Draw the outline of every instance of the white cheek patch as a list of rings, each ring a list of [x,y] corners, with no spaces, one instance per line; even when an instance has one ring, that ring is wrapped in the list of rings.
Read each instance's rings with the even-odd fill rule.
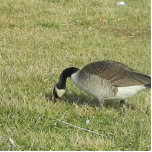
[[[56,87],[55,86],[55,90],[59,98],[60,97],[61,97],[65,94],[66,90],[64,89],[59,89]]]

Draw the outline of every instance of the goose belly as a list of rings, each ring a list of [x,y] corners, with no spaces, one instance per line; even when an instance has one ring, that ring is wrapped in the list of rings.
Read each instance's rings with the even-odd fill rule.
[[[134,86],[122,87],[118,87],[118,91],[116,95],[116,98],[121,99],[126,99],[130,98],[135,95],[140,91],[145,89],[147,88],[143,85],[138,85]]]

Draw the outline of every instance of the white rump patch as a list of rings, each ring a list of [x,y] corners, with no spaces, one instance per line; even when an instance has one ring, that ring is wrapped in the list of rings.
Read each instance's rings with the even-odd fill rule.
[[[134,86],[122,87],[118,87],[118,91],[116,97],[116,98],[121,99],[125,99],[130,98],[135,95],[140,91],[146,89],[146,87],[142,85],[138,85]]]
[[[60,97],[61,97],[65,94],[66,90],[64,89],[59,89],[56,87],[55,86],[55,90],[59,98]]]

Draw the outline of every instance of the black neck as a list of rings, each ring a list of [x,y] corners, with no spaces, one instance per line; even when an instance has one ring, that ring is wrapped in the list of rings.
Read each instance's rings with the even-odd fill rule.
[[[58,82],[56,86],[57,86],[58,89],[65,89],[66,87],[66,81],[68,77],[71,77],[71,75],[79,70],[78,68],[72,67],[71,68],[67,68],[63,70],[60,76],[59,82]]]

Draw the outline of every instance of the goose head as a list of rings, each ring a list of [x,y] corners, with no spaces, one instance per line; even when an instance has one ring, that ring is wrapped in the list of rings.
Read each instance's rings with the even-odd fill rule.
[[[67,68],[63,70],[60,76],[59,81],[55,86],[53,90],[53,98],[54,96],[53,100],[55,103],[55,99],[60,98],[65,94],[66,90],[66,81],[68,77],[71,77],[71,75],[79,70],[80,69],[73,67],[69,67],[71,68]]]

